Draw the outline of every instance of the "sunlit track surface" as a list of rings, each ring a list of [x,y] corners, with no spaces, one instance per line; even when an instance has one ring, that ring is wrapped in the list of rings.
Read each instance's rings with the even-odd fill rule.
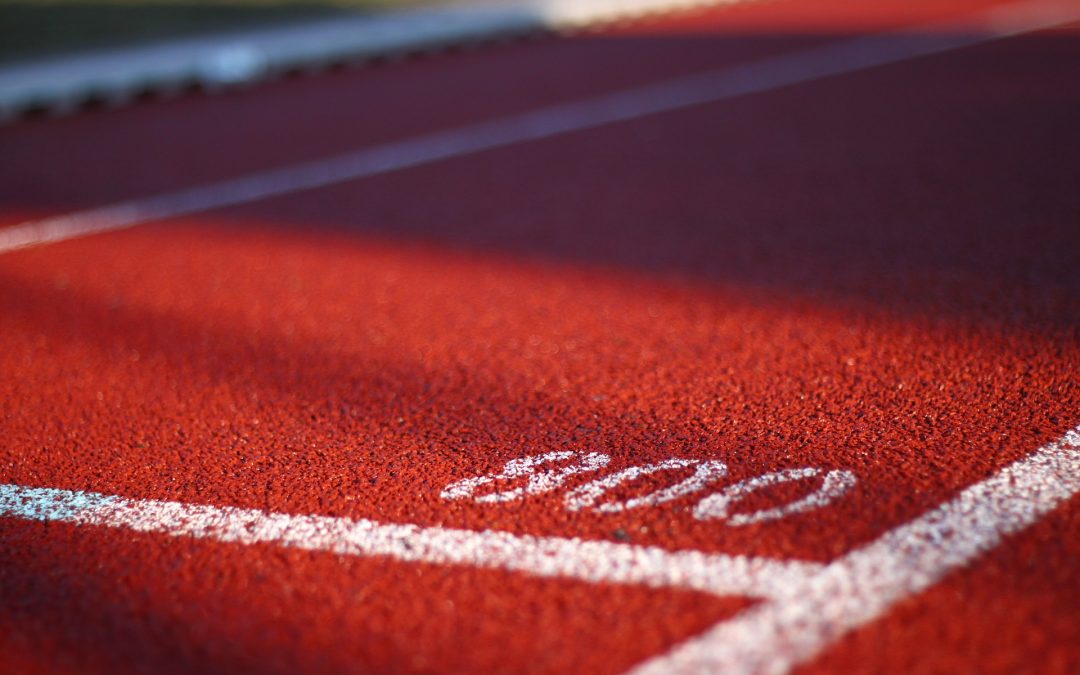
[[[12,672],[1073,672],[1080,663],[1078,509],[1080,373],[1080,231],[1077,25],[1068,4],[972,1],[860,4],[791,0],[674,14],[583,35],[288,82],[215,98],[192,98],[0,129],[0,279],[0,665]]]
[[[49,489],[0,486],[0,514],[26,519],[123,528],[243,544],[268,543],[345,555],[385,557],[403,561],[499,568],[544,577],[568,577],[594,583],[637,584],[764,598],[769,602],[648,663],[636,672],[778,672],[812,657],[845,632],[879,616],[893,604],[936,583],[945,574],[999,545],[1002,537],[1022,530],[1080,492],[1080,428],[967,490],[957,498],[827,566],[796,562],[699,554],[575,539],[536,538],[489,531],[475,532],[283,514],[152,501],[133,501],[114,496]]]

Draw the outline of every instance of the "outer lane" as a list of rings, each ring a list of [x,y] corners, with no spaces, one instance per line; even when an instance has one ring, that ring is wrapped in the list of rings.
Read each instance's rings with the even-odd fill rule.
[[[924,1],[855,8],[830,0],[806,2],[746,2],[601,33],[490,48],[478,52],[417,59],[410,62],[287,81],[220,96],[196,96],[55,120],[40,120],[0,128],[0,151],[10,159],[0,166],[0,203],[5,204],[3,222],[126,199],[339,153],[350,149],[438,130],[774,54],[853,34],[939,20],[995,4],[992,0],[954,0],[947,4]]]

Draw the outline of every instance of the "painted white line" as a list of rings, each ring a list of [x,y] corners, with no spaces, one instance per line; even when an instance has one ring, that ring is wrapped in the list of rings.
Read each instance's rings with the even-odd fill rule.
[[[401,561],[501,569],[545,577],[564,577],[590,582],[684,588],[721,595],[759,597],[765,601],[633,669],[634,675],[709,673],[783,673],[815,656],[844,634],[883,615],[897,602],[922,591],[1001,544],[1004,538],[1028,527],[1080,492],[1080,425],[1061,438],[961,492],[956,498],[828,565],[664,549],[573,538],[545,537],[380,523],[368,520],[270,513],[249,509],[145,500],[58,489],[0,485],[0,516],[108,527],[242,544],[272,544],[344,555],[383,556]]]
[[[59,112],[71,110],[90,97],[120,103],[145,90],[172,90],[195,82],[210,88],[262,80],[293,69],[310,68],[435,48],[541,30],[585,26],[652,13],[741,0],[488,0],[383,12],[359,16],[343,16],[128,47],[68,55],[0,68],[0,120],[14,116],[27,107],[40,106]]]
[[[782,588],[781,595],[754,607],[632,670],[635,675],[658,675],[710,673],[781,674],[814,657],[842,635],[884,615],[896,602],[930,588],[951,572],[998,546],[1005,537],[1023,530],[1080,492],[1080,426],[1060,439],[996,473],[991,478],[965,489],[953,500],[832,563],[816,574],[794,580]]]
[[[965,30],[949,31],[950,23],[923,27],[914,32],[879,35],[839,42],[753,62],[555,106],[301,164],[255,173],[232,179],[13,226],[0,231],[0,253],[33,246],[298,192],[598,127],[899,62],[1058,25],[1080,18],[1080,5],[1047,11],[1046,1],[1008,6],[1009,14],[1000,8],[964,19]],[[975,25],[986,25],[986,31],[974,30]]]
[[[573,538],[539,537],[492,531],[474,531],[308,515],[294,515],[239,508],[132,499],[87,492],[0,484],[0,515],[40,521],[60,521],[243,544],[272,544],[344,555],[389,557],[401,561],[503,569],[544,577],[561,577],[596,583],[635,584],[656,587],[674,587],[730,596],[780,597],[787,586],[820,570],[823,566],[817,563],[710,554],[693,551],[672,552],[659,548]]]

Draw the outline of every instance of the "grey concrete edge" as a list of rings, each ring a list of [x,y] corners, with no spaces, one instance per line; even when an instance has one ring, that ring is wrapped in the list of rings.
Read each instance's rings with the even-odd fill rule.
[[[322,19],[296,24],[161,42],[150,45],[74,54],[0,68],[0,122],[11,121],[34,109],[58,115],[75,110],[92,101],[116,106],[144,93],[169,94],[192,86],[212,90],[269,79],[291,71],[315,70],[337,64],[435,49],[546,30],[576,27],[708,4],[717,4],[715,0],[515,0],[482,2],[408,10],[346,18]]]

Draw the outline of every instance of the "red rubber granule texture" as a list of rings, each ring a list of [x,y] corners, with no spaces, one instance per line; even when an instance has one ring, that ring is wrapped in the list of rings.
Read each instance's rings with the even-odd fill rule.
[[[1074,29],[1041,33],[189,217],[3,254],[0,263],[0,482],[258,509],[828,562],[929,510],[1076,426],[1080,419],[1080,221],[1079,42]],[[12,672],[620,672],[734,615],[753,601],[688,592],[535,578],[516,573],[398,562],[0,518],[0,666]],[[659,19],[607,31],[274,84],[216,98],[192,98],[0,129],[0,219],[4,223],[210,181],[883,29],[968,14],[992,2],[892,3],[853,9],[831,0],[762,3]],[[830,647],[806,672],[1074,672],[1080,665],[1078,504],[1075,498],[1046,519]],[[559,450],[604,452],[613,471],[673,458],[723,460],[731,483],[772,471],[806,467],[852,470],[858,485],[829,507],[743,528],[692,517],[696,496],[619,514],[566,510],[563,490],[504,505],[443,500],[439,492],[452,481],[500,471],[509,460]],[[814,486],[800,483],[756,494],[738,507],[748,513],[803,496]],[[642,494],[690,474],[691,469],[641,478],[604,499]]]

